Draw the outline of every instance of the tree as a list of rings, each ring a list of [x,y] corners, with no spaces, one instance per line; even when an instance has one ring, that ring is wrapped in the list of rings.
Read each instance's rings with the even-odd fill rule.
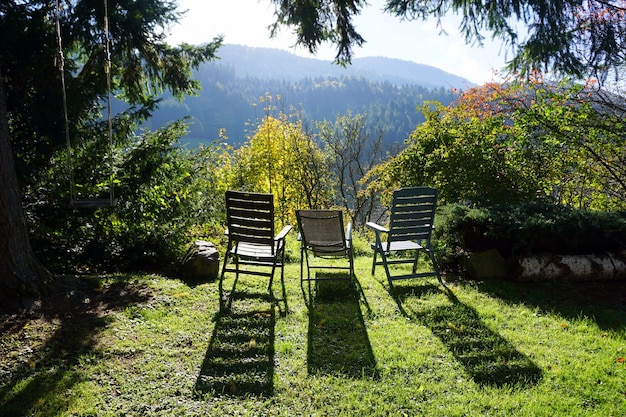
[[[112,91],[135,108],[135,117],[139,120],[148,116],[157,104],[156,94],[169,89],[177,97],[193,93],[200,85],[191,78],[191,71],[203,62],[212,59],[221,43],[219,38],[201,47],[183,45],[172,47],[166,44],[164,28],[180,19],[175,2],[166,0],[120,1],[113,3],[68,0],[55,4],[42,0],[18,0],[0,3],[0,80],[0,177],[0,279],[1,309],[10,305],[3,300],[10,300],[12,307],[24,306],[31,299],[36,298],[46,275],[34,256],[28,240],[28,227],[23,214],[20,185],[31,181],[29,177],[47,164],[52,156],[64,143],[60,77],[55,65],[62,61],[56,48],[57,38],[55,23],[58,17],[62,42],[70,124],[74,132],[96,126],[100,116],[101,104],[108,94],[107,76],[104,70],[107,58],[103,53],[104,24],[106,16],[109,24]]]
[[[626,38],[626,2],[622,0],[611,1],[599,0],[507,0],[503,1],[417,0],[386,0],[385,11],[401,19],[417,20],[436,19],[440,24],[442,18],[449,14],[463,16],[459,29],[464,35],[467,42],[481,43],[484,38],[484,30],[500,40],[513,51],[513,57],[509,62],[509,69],[529,73],[536,69],[581,77],[592,75],[603,80],[613,70],[616,77],[625,64]],[[337,46],[336,62],[343,64],[349,63],[353,54],[352,47],[361,45],[365,40],[356,30],[353,20],[368,3],[360,0],[300,0],[294,1],[272,0],[276,8],[276,21],[272,30],[281,25],[294,26],[298,37],[296,42],[314,52],[322,42],[331,42]],[[521,33],[527,33],[525,39]]]
[[[47,276],[46,271],[40,266],[30,245],[28,234],[28,229],[22,209],[11,145],[5,97],[4,80],[0,75],[0,234],[0,252],[1,256],[0,265],[0,277],[4,277],[0,282],[0,305],[2,309],[11,310],[22,307],[29,307],[32,301],[38,297],[41,285]],[[0,64],[0,74],[3,72]]]
[[[521,201],[533,198],[542,178],[542,166],[535,163],[536,159],[525,160],[522,151],[510,145],[518,133],[515,126],[507,125],[505,114],[475,115],[467,111],[464,106],[459,105],[446,108],[437,103],[429,103],[422,108],[427,121],[415,129],[408,142],[408,146],[398,155],[377,168],[381,189],[427,185],[439,188],[441,201],[449,203],[468,202],[479,204]]]
[[[550,188],[550,196],[562,204],[584,208],[608,210],[626,207],[626,137],[624,133],[624,117],[626,113],[624,97],[596,88],[593,83],[585,85],[551,84],[536,80],[514,88],[514,94],[504,94],[502,99],[512,102],[513,120],[526,134],[519,139],[528,146],[541,141],[542,147],[552,149],[551,164],[557,173]]]
[[[264,106],[265,115],[259,122],[250,139],[241,147],[235,151],[230,165],[223,168],[231,172],[231,187],[274,194],[277,218],[284,224],[295,219],[295,211],[300,208],[321,208],[327,206],[330,201],[331,187],[328,178],[328,163],[313,136],[305,130],[303,121],[296,117],[289,117],[282,111],[276,112],[276,104],[280,99],[267,94],[259,100]]]
[[[605,210],[622,209],[626,206],[626,154],[623,117],[626,112],[621,97],[604,93],[590,85],[551,84],[537,78],[524,83],[488,84],[467,91],[449,108],[436,103],[423,108],[427,120],[414,131],[405,150],[373,171],[382,189],[427,184],[439,188],[441,199],[449,203],[472,203],[476,205],[532,201],[540,199],[563,205]]]
[[[381,162],[383,155],[383,132],[379,129],[375,130],[368,126],[366,118],[362,115],[349,113],[347,115],[337,116],[334,124],[327,121],[318,124],[319,134],[324,145],[324,151],[328,156],[331,172],[335,177],[339,202],[348,212],[352,223],[356,226],[364,226],[369,219],[374,209],[375,193],[367,187],[369,179],[366,175],[377,164]]]

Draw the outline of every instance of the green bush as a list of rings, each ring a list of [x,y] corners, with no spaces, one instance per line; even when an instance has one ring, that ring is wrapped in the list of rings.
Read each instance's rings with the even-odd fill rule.
[[[66,185],[59,181],[64,165],[59,163],[44,180],[40,189],[45,191],[30,198],[37,203],[26,208],[33,228],[31,235],[34,247],[41,261],[53,272],[79,271],[90,272],[102,270],[111,271],[169,271],[177,265],[191,240],[205,236],[206,231],[221,229],[216,225],[223,223],[224,212],[223,191],[216,175],[216,161],[221,151],[218,147],[207,147],[190,151],[178,145],[178,139],[184,134],[186,127],[181,123],[175,123],[153,132],[145,132],[135,137],[125,147],[117,149],[115,167],[115,194],[118,204],[112,208],[78,210],[70,208]],[[78,175],[76,181],[84,195],[98,195],[98,188],[107,188],[109,183],[97,184],[90,179]],[[75,157],[77,164],[85,164],[80,155]]]
[[[521,256],[545,253],[567,255],[609,252],[626,249],[626,212],[601,212],[577,209],[540,202],[518,204],[498,205],[482,208],[473,208],[457,204],[453,204],[440,207],[435,230],[438,255],[444,265],[453,266],[459,257],[467,253],[496,249],[505,257],[514,255]]]

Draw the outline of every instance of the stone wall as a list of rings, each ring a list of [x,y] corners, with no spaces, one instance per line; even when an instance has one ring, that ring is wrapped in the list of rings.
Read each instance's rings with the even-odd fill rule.
[[[568,255],[546,254],[523,257],[515,257],[503,258],[496,249],[483,252],[470,254],[465,262],[465,268],[469,277],[474,279],[503,278],[518,281],[554,280],[563,281],[614,280],[626,279],[626,251],[613,253],[578,255]]]

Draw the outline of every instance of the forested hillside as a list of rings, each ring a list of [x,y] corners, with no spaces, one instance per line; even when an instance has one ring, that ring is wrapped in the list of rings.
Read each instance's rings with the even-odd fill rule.
[[[232,67],[239,78],[254,77],[262,79],[281,79],[291,81],[298,81],[303,78],[332,77],[362,77],[372,81],[388,81],[396,85],[411,84],[419,85],[428,88],[447,88],[465,89],[476,86],[464,78],[446,72],[433,66],[397,59],[381,57],[366,57],[353,59],[351,64],[344,67],[325,60],[308,57],[301,57],[284,50],[243,46],[239,45],[223,45],[219,50],[220,63]]]
[[[424,120],[423,115],[417,110],[424,101],[435,100],[445,104],[450,103],[456,95],[455,88],[463,88],[463,79],[443,72],[435,68],[396,60],[387,60],[380,58],[367,58],[349,71],[320,60],[297,57],[286,52],[268,49],[225,46],[222,60],[215,63],[204,64],[195,75],[202,84],[202,90],[199,96],[186,98],[182,103],[168,96],[149,122],[149,127],[155,129],[165,123],[189,116],[190,134],[182,140],[192,146],[217,139],[220,129],[225,129],[230,143],[236,147],[245,141],[248,129],[263,113],[263,106],[257,106],[260,97],[267,95],[280,96],[279,109],[287,113],[296,112],[313,127],[316,121],[333,120],[339,114],[345,114],[349,111],[366,115],[368,122],[383,129],[385,133],[384,141],[389,145],[403,143],[415,126]],[[276,75],[272,76],[271,68],[275,68]],[[411,79],[411,69],[416,71]],[[416,84],[420,79],[424,80],[422,84]]]

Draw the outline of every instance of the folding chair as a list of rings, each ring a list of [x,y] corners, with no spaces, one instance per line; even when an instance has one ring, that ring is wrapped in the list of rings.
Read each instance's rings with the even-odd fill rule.
[[[305,280],[304,275],[304,265],[306,261],[307,272],[306,280],[349,280],[351,285],[354,273],[351,236],[352,232],[352,224],[348,224],[346,232],[344,234],[343,217],[341,210],[298,210],[296,214],[300,233],[301,248],[300,273],[301,282]],[[311,269],[338,270],[349,270],[349,276],[344,278],[340,275],[330,276],[318,276],[311,278]],[[309,258],[310,253],[316,258],[327,260],[331,258],[347,258],[349,266],[343,266],[325,261],[314,261]]]
[[[394,287],[392,282],[397,280],[435,276],[443,284],[436,259],[433,250],[431,240],[438,192],[435,188],[423,187],[402,188],[394,191],[390,213],[389,228],[384,227],[370,221],[366,224],[375,232],[375,242],[371,245],[374,251],[372,271],[374,275],[376,266],[383,264],[390,287]],[[418,273],[417,269],[420,252],[426,252],[432,264],[432,271]],[[389,266],[395,264],[412,264],[412,272],[408,274],[392,275]],[[414,252],[413,256],[407,257],[405,252]],[[398,253],[400,257],[391,257],[391,253]],[[381,256],[382,261],[377,261],[377,255]],[[387,239],[382,239],[385,234]]]
[[[285,239],[292,226],[287,224],[278,235],[274,236],[274,215],[273,194],[266,194],[232,191],[226,191],[227,233],[228,241],[219,283],[220,295],[220,304],[222,300],[223,279],[226,272],[234,272],[236,276],[236,283],[240,274],[263,276],[269,277],[269,290],[271,294],[274,272],[277,267],[281,269],[281,282],[284,282],[284,257]],[[241,265],[249,266],[244,269],[240,269]]]

